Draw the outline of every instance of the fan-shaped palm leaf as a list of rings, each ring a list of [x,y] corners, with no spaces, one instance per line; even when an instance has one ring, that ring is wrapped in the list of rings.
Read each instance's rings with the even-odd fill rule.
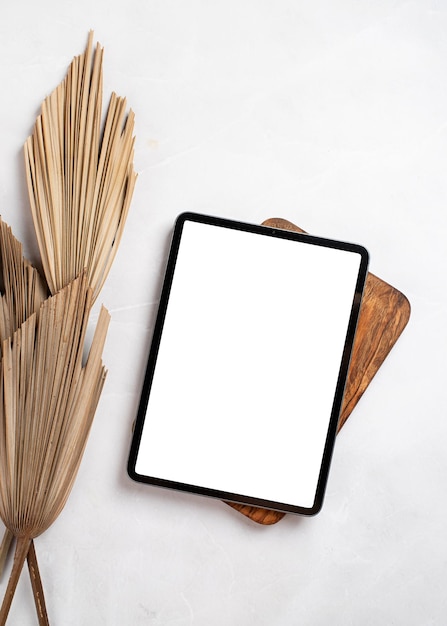
[[[108,313],[102,307],[86,365],[82,364],[85,337],[92,296],[84,274],[52,297],[44,301],[38,313],[30,316],[12,338],[4,340],[0,374],[0,515],[7,528],[18,538],[13,570],[0,614],[0,624],[5,623],[18,578],[32,540],[46,530],[60,513],[67,499],[76,476],[105,378],[105,372],[101,359],[109,318]]]
[[[25,145],[26,172],[32,213],[45,275],[53,295],[86,269],[89,283],[92,287],[95,300],[103,284],[115,255],[123,230],[134,189],[136,177],[133,167],[134,139],[133,135],[134,115],[131,110],[126,117],[126,100],[112,94],[103,130],[101,131],[102,97],[102,68],[103,50],[98,46],[92,51],[92,32],[90,34],[86,51],[74,59],[64,80],[43,102],[41,114],[37,119],[32,133]]]
[[[0,358],[2,353],[2,344],[4,339],[11,337],[14,333],[29,316],[37,311],[43,301],[48,295],[48,287],[38,272],[23,255],[22,245],[13,235],[10,227],[0,218],[0,272],[3,288],[3,292],[0,298]],[[0,547],[0,577],[3,570],[5,561],[13,535],[7,529]]]

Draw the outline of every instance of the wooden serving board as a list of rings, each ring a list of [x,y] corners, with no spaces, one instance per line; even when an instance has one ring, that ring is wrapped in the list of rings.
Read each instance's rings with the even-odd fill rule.
[[[341,429],[386,357],[389,353],[408,322],[410,315],[410,303],[402,293],[371,273],[368,272],[357,328],[338,426],[338,431]],[[280,512],[226,502],[231,506],[257,523],[268,525],[276,523],[283,518],[285,514]],[[263,224],[270,227],[301,232],[306,232],[290,222],[280,218],[267,219]]]

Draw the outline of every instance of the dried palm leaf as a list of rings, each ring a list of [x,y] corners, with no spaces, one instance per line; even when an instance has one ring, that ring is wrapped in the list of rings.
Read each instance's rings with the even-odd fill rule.
[[[102,101],[102,68],[103,50],[98,44],[94,53],[92,46],[93,33],[90,33],[85,52],[74,59],[63,82],[43,101],[41,114],[37,119],[32,133],[25,145],[26,172],[33,219],[45,275],[52,294],[56,293],[85,269],[95,300],[103,284],[114,258],[124,227],[135,185],[136,177],[133,167],[134,141],[134,115],[131,110],[126,116],[126,100],[112,93],[103,130],[101,127]]]
[[[0,218],[0,272],[3,289],[3,293],[0,297],[0,358],[2,353],[1,348],[4,339],[11,337],[14,333],[29,316],[37,311],[43,301],[48,295],[48,287],[38,272],[23,255],[22,245],[13,235],[10,227]],[[13,536],[7,528],[0,547],[0,577],[2,574],[5,562]]]
[[[83,366],[84,341],[92,299],[92,291],[84,274],[54,296],[44,301],[38,313],[31,315],[11,338],[3,341],[3,355],[0,365],[0,517],[17,539],[13,568],[0,613],[0,624],[5,624],[19,576],[33,539],[42,533],[52,524],[64,507],[77,473],[105,378],[105,372],[101,357],[110,316],[102,307],[87,360]]]
[[[98,44],[93,52],[91,32],[84,54],[75,57],[64,80],[42,104],[42,110],[25,145],[26,174],[32,214],[45,276],[52,297],[44,301],[38,313],[33,313],[33,306],[40,301],[40,287],[32,287],[32,272],[26,279],[14,279],[5,291],[10,299],[0,306],[0,337],[3,341],[0,374],[0,514],[9,531],[17,537],[13,569],[0,613],[0,626],[5,623],[19,575],[27,557],[40,624],[48,624],[33,542],[33,538],[45,530],[62,510],[75,478],[104,380],[100,356],[105,338],[108,316],[102,308],[87,364],[81,367],[82,348],[89,311],[106,278],[121,238],[136,180],[133,164],[134,140],[134,116],[131,110],[126,116],[126,100],[112,94],[103,128],[101,128],[103,50]],[[23,319],[15,318],[8,303],[16,298],[25,305]],[[11,253],[5,285],[14,274],[18,258]]]

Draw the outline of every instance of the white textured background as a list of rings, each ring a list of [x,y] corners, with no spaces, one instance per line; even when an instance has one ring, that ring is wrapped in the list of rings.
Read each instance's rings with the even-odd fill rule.
[[[73,56],[83,52],[90,27],[105,48],[105,98],[114,90],[127,97],[136,114],[136,167],[139,178],[122,245],[100,298],[113,314],[105,355],[109,375],[75,488],[61,517],[36,543],[51,624],[67,626],[294,626],[426,626],[447,624],[446,442],[447,272],[447,4],[441,0],[191,1],[131,0],[7,1],[0,7],[0,211],[33,261],[37,254],[24,179],[22,148],[45,96],[60,82]],[[260,527],[221,503],[130,483],[125,470],[131,431],[150,340],[169,234],[175,216],[188,209],[254,222],[282,215],[314,234],[356,241],[370,249],[372,271],[404,292],[412,304],[411,322],[338,438],[323,513],[310,519],[289,516],[273,527]],[[23,626],[37,623],[27,572],[23,572],[8,623]]]

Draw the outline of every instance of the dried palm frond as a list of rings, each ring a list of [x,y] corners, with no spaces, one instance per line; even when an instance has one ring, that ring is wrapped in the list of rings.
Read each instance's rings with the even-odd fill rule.
[[[109,320],[108,312],[102,307],[86,364],[82,365],[84,342],[93,295],[84,274],[54,296],[44,301],[38,313],[31,315],[11,338],[3,341],[3,355],[0,366],[0,515],[7,528],[18,538],[12,573],[0,613],[0,625],[5,623],[17,582],[32,540],[47,529],[63,509],[77,474],[105,377],[105,371],[101,358]]]
[[[85,269],[96,300],[114,258],[123,230],[137,177],[133,168],[134,140],[134,115],[131,110],[126,117],[126,100],[112,93],[104,126],[101,130],[102,96],[102,68],[103,50],[98,44],[94,53],[92,47],[92,33],[90,33],[86,50],[82,55],[75,57],[64,80],[43,102],[41,114],[37,119],[32,133],[25,145],[26,173],[32,213],[45,275],[52,294],[65,286]]]
[[[74,59],[63,82],[45,99],[31,135],[25,143],[26,174],[32,214],[45,277],[51,296],[35,311],[46,289],[45,282],[37,280],[33,268],[27,266],[19,270],[19,249],[0,239],[2,262],[7,264],[4,300],[0,301],[0,451],[0,514],[9,532],[17,538],[13,567],[0,614],[0,626],[5,623],[25,557],[28,561],[40,625],[48,624],[33,542],[57,517],[64,505],[76,476],[105,377],[101,357],[109,316],[102,308],[86,365],[82,366],[83,345],[89,313],[108,273],[122,235],[136,180],[133,164],[134,140],[134,116],[132,110],[126,115],[126,101],[112,93],[105,121],[101,126],[103,49],[98,44],[93,52],[91,32],[85,52]]]
[[[2,344],[4,339],[11,337],[14,333],[29,316],[37,311],[43,301],[48,295],[48,287],[38,272],[23,255],[22,245],[13,235],[10,227],[0,218],[0,271],[3,293],[0,297],[0,358],[2,353]],[[1,576],[13,536],[7,528],[0,547],[0,576]]]

